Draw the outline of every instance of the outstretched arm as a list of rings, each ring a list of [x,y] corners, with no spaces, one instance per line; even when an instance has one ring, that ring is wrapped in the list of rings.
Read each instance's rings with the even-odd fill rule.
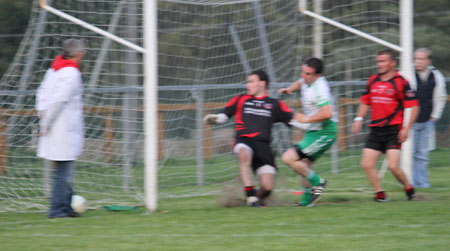
[[[300,81],[298,80],[296,81],[288,87],[286,88],[280,88],[278,91],[279,94],[285,93],[287,94],[291,94],[296,91],[299,90],[300,90],[301,86]]]
[[[227,122],[229,118],[228,117],[227,115],[223,113],[218,113],[220,114],[209,114],[204,117],[203,121],[208,124],[212,125],[217,124],[221,124]]]

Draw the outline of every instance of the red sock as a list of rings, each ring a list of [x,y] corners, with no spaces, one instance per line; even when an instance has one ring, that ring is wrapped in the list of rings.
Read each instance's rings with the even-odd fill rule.
[[[412,190],[415,188],[411,185],[410,185],[406,187],[405,186],[404,191],[406,191],[407,192]]]
[[[385,199],[386,197],[386,195],[384,191],[379,191],[381,192],[376,192],[375,199]]]
[[[254,196],[256,196],[256,192],[254,188],[254,186],[247,186],[244,188],[244,192],[245,192],[247,197]]]

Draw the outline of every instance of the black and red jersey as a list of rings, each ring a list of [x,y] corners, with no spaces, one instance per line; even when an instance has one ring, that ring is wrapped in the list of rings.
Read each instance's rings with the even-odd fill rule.
[[[403,124],[403,109],[419,105],[415,93],[415,91],[410,88],[408,81],[397,72],[394,77],[387,81],[382,81],[378,74],[372,76],[368,81],[367,89],[361,97],[361,101],[365,104],[370,105],[371,109],[371,122],[370,126],[382,127],[386,126],[401,125]]]
[[[230,118],[234,115],[235,117],[235,125],[236,137],[245,137],[267,142],[271,142],[271,132],[273,124],[279,122],[289,123],[293,117],[293,113],[287,105],[281,101],[267,96],[257,97],[245,94],[236,96],[229,101],[222,112]]]

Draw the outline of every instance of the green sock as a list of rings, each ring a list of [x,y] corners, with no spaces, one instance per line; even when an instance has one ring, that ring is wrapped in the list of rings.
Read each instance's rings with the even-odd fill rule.
[[[316,173],[311,170],[310,170],[307,176],[306,175],[306,179],[313,185],[311,186],[316,186],[320,184],[320,177],[315,174]]]
[[[300,200],[300,205],[305,206],[307,206],[310,202],[311,195],[312,189],[311,187],[303,187],[303,193]]]

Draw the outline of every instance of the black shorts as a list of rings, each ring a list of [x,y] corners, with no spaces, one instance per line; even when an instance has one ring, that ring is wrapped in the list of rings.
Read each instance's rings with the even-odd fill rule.
[[[401,144],[398,140],[398,136],[400,128],[400,126],[396,125],[395,126],[377,127],[370,127],[371,130],[366,142],[365,148],[368,148],[383,152],[384,153],[389,149],[401,149]]]
[[[235,139],[235,146],[240,143],[247,145],[249,147],[253,150],[253,156],[251,165],[254,172],[260,167],[265,165],[269,165],[275,168],[276,168],[275,163],[274,155],[271,148],[269,143],[252,139],[252,138],[243,137],[239,137]]]

